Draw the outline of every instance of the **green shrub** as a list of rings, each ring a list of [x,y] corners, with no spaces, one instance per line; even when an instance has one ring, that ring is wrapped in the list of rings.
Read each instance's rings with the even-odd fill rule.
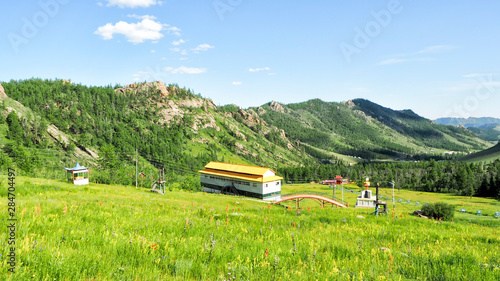
[[[422,212],[423,212],[425,216],[431,217],[435,219],[441,219],[447,221],[451,221],[454,217],[454,206],[451,205],[443,202],[436,202],[438,203],[433,203],[426,205],[422,208]]]

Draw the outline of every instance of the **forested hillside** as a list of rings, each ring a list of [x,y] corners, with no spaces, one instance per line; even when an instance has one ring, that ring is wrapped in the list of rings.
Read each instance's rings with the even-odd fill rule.
[[[476,151],[492,145],[478,137],[467,129],[434,124],[429,120],[421,117],[409,110],[395,111],[378,105],[366,100],[358,99],[342,103],[326,102],[316,99],[305,102],[285,105],[272,102],[257,109],[261,117],[270,124],[285,130],[288,137],[297,139],[318,149],[310,149],[309,153],[322,158],[328,158],[328,153],[319,151],[327,151],[356,156],[366,159],[395,159],[418,160],[433,155],[443,157],[443,152],[451,150],[462,152]]]
[[[217,108],[212,101],[194,94],[191,90],[172,85],[165,86],[162,82],[132,84],[127,86],[89,87],[61,80],[51,81],[35,79],[2,83],[6,95],[2,95],[1,111],[3,120],[2,153],[2,165],[14,161],[26,173],[42,173],[49,165],[52,170],[61,170],[77,160],[82,164],[94,166],[97,171],[93,173],[93,180],[106,183],[118,182],[131,183],[135,172],[135,150],[150,182],[156,177],[154,170],[158,168],[166,168],[170,180],[175,180],[180,175],[197,177],[197,171],[210,161],[228,161],[240,163],[251,163],[276,167],[283,164],[304,164],[313,159],[285,137],[283,132],[274,127],[269,126],[255,115],[233,106]],[[21,159],[30,159],[26,165],[20,163]],[[6,156],[17,156],[26,153],[26,158]]]

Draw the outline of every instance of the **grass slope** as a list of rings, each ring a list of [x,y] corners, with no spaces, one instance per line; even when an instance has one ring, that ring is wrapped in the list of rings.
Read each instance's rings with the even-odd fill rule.
[[[475,162],[492,162],[495,160],[500,159],[500,143],[498,144],[485,150],[475,153],[466,156],[461,159],[462,161]]]
[[[397,218],[367,216],[363,219],[357,218],[358,210],[329,208],[322,209],[318,206],[305,207],[299,216],[292,210],[244,198],[189,192],[169,192],[164,196],[128,187],[103,185],[75,186],[58,181],[18,177],[16,181],[17,228],[16,241],[17,274],[7,275],[7,243],[3,243],[0,269],[5,280],[89,280],[227,280],[234,277],[238,280],[382,280],[386,279],[397,280],[429,279],[436,280],[498,280],[500,276],[500,259],[498,255],[500,240],[499,228],[465,223],[438,222],[410,217],[403,212],[397,214]],[[1,231],[0,236],[1,241],[7,241],[7,231]],[[2,186],[6,186],[7,177],[0,177]],[[5,221],[7,212],[0,212],[0,218]],[[6,191],[2,189],[2,197],[5,201]]]

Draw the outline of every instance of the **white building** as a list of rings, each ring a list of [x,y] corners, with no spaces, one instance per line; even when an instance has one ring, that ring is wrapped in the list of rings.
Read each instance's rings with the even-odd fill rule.
[[[88,185],[89,183],[89,168],[81,166],[80,166],[78,162],[73,168],[65,168],[67,171],[67,178],[69,182],[73,182],[75,186],[76,185]]]
[[[226,193],[258,198],[268,200],[273,200],[281,197],[281,183],[282,177],[276,175],[274,171],[269,168],[238,164],[233,164],[217,162],[212,161],[206,165],[204,170],[199,171],[201,175],[200,180],[205,192],[218,193]]]
[[[365,190],[361,192],[361,195],[357,196],[357,201],[355,207],[358,208],[375,208],[377,199],[375,195],[374,197],[371,190]]]

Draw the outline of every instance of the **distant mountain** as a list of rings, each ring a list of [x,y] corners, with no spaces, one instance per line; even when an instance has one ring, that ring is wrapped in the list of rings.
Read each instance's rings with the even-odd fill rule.
[[[439,118],[433,121],[437,124],[448,125],[458,126],[461,125],[468,128],[473,127],[477,128],[481,128],[488,127],[492,125],[496,125],[494,126],[500,125],[500,118],[486,117],[471,117],[467,118],[449,117],[445,117],[443,118]]]
[[[298,140],[304,144],[308,153],[319,158],[327,158],[330,153],[336,153],[370,159],[412,159],[416,155],[441,154],[449,150],[465,152],[484,149],[491,145],[467,129],[435,124],[430,120],[421,117],[410,110],[396,111],[363,99],[356,99],[341,103],[325,102],[318,99],[314,99],[305,102],[285,105],[274,102],[253,109],[269,124],[284,130],[289,138]]]
[[[498,141],[500,138],[500,118],[484,117],[478,117],[480,118],[473,117],[465,118],[447,117],[445,118],[440,118],[435,120],[435,123],[438,124],[458,126],[463,126],[469,129],[481,137],[486,140],[493,141]]]

